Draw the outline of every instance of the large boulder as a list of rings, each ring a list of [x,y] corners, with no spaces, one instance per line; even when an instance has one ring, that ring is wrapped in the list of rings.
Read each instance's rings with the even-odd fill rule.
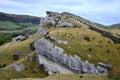
[[[36,34],[38,35],[42,34],[45,35],[48,31],[43,28],[44,27],[39,27],[39,28]]]
[[[106,76],[107,72],[107,69],[104,68],[100,66],[95,67],[95,66],[87,61],[85,62],[81,61],[80,56],[79,58],[76,54],[73,58],[73,56],[69,56],[65,53],[63,49],[57,46],[55,46],[47,40],[43,38],[39,40],[38,39],[35,43],[34,41],[34,45],[35,47],[38,60],[41,60],[40,59],[40,57],[41,55],[45,57],[51,61],[55,62],[56,63],[61,65],[62,66],[63,66],[69,70],[71,70],[75,73],[80,73],[95,74],[105,74]],[[46,63],[42,63],[43,64],[47,67],[45,68],[50,67],[50,65],[46,65]],[[55,71],[52,68],[51,72],[52,70],[54,73],[56,71],[59,69],[56,70],[56,69],[56,67],[53,67],[55,68]],[[41,65],[41,62],[39,61],[37,62],[40,63]],[[48,68],[50,72],[50,70],[51,68]],[[51,65],[53,66],[55,66],[55,65]],[[61,71],[58,71],[58,73],[59,72]]]
[[[50,17],[61,17],[61,14],[57,12],[47,11],[46,12],[47,16]]]
[[[44,17],[46,18],[41,18],[40,20],[40,24],[41,26],[48,25],[55,25],[56,22],[55,21],[53,17]]]

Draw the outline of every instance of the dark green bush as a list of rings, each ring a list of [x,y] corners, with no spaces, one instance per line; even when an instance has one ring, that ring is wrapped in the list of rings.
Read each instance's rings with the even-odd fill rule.
[[[12,41],[12,37],[8,35],[0,34],[0,45],[4,44],[4,43]]]
[[[33,41],[31,44],[30,42],[30,48],[31,50],[35,50],[34,43]]]
[[[13,56],[13,60],[18,60],[19,59],[19,55],[14,54]]]
[[[88,36],[84,36],[84,40],[88,41],[89,43],[90,41],[90,37]]]
[[[90,51],[92,51],[92,48],[87,49]]]

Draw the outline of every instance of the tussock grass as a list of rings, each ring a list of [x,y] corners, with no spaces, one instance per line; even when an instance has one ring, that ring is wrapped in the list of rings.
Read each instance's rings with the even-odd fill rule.
[[[13,58],[13,54],[17,52],[21,52],[23,56],[19,57],[21,58],[29,54],[30,52],[31,54],[30,43],[31,43],[36,40],[40,38],[41,37],[37,37],[35,38],[31,37],[26,40],[22,41],[13,41],[5,44],[1,46],[0,47],[0,63],[4,63],[4,64],[8,65],[13,62],[14,62]]]
[[[43,79],[37,78],[30,78],[16,79],[19,80],[24,80],[22,79],[27,80],[111,80],[109,79],[105,76],[97,75],[83,74],[54,74],[56,75],[52,75],[46,78],[41,78]]]
[[[113,68],[109,71],[110,75],[116,75],[120,76],[120,57],[119,59],[120,53],[120,44],[114,43],[113,41],[106,37],[102,36],[101,35],[101,34],[94,31],[92,31],[89,29],[85,27],[80,27],[82,28],[60,28],[54,29],[52,32],[50,29],[50,33],[53,37],[54,36],[59,39],[66,40],[67,40],[69,44],[68,45],[53,43],[55,44],[63,48],[64,48],[65,52],[68,54],[72,55],[76,55],[80,56],[82,60],[87,60],[92,63],[97,64],[98,62],[102,62],[108,64],[109,64],[109,63],[113,65]],[[87,36],[90,38],[90,41],[85,40],[84,37]],[[87,56],[90,55],[91,57]]]
[[[0,80],[7,80],[21,78],[42,78],[48,76],[47,71],[46,73],[43,69],[43,66],[38,64],[37,65],[36,59],[36,55],[34,50],[33,52],[30,48],[30,43],[32,43],[34,41],[39,39],[40,37],[41,39],[41,36],[37,37],[32,36],[30,37],[26,40],[21,42],[17,41],[15,41],[8,43],[5,44],[0,47],[0,63],[8,64],[7,65],[7,66],[14,62],[17,64],[24,64],[25,66],[25,70],[21,71],[23,72],[18,72],[16,71],[11,67],[7,69],[0,69]],[[16,52],[21,52],[23,54],[18,61],[14,61],[12,55]],[[28,55],[32,57],[32,62],[30,62],[29,58],[25,56],[29,56]]]

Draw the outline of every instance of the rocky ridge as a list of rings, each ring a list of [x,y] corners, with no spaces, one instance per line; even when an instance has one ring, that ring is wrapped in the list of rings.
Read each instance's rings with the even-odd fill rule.
[[[73,72],[74,73],[91,74],[97,74],[108,75],[108,74],[107,70],[112,68],[112,66],[111,64],[107,65],[100,62],[99,64],[98,62],[98,66],[93,65],[95,64],[90,63],[87,61],[82,61],[80,57],[76,55],[72,56],[71,55],[67,55],[62,48],[55,45],[51,43],[50,43],[49,39],[50,40],[58,43],[63,43],[67,45],[68,43],[67,41],[59,40],[54,37],[51,36],[48,31],[43,28],[43,27],[47,25],[51,26],[51,25],[55,27],[69,27],[67,28],[86,25],[87,27],[91,29],[92,28],[98,29],[95,31],[100,30],[97,32],[103,33],[101,32],[106,33],[106,31],[98,28],[94,25],[95,24],[91,22],[84,19],[80,17],[78,17],[69,13],[63,12],[65,13],[61,13],[61,14],[56,12],[52,12],[48,11],[49,12],[45,12],[47,13],[47,17],[43,18],[41,18],[40,23],[41,27],[38,30],[37,34],[40,35],[38,34],[43,34],[44,36],[44,37],[34,42],[34,46],[35,48],[38,61],[39,64],[43,64],[45,66],[45,70],[46,70],[51,73],[65,73],[60,71],[62,70],[59,70],[59,68],[61,66],[69,71],[69,70]],[[47,62],[41,62],[40,58],[42,57],[42,56],[47,59],[60,65],[59,66],[59,67],[55,67],[54,65],[51,66],[53,67],[49,68],[51,64]],[[71,22],[66,18],[71,17],[68,19],[74,19],[79,22],[81,23],[76,24]],[[45,64],[47,63],[48,65]],[[48,38],[49,40],[47,40]],[[44,61],[43,59],[42,61]],[[61,26],[58,26],[59,25]]]
[[[104,68],[100,66],[95,67],[95,66],[87,61],[83,62],[84,61],[81,61],[80,57],[79,57],[76,55],[73,56],[75,57],[66,54],[63,49],[59,47],[54,45],[48,41],[49,40],[42,38],[44,39],[37,40],[34,44],[36,50],[36,54],[38,59],[38,63],[42,64],[40,60],[40,57],[39,56],[41,55],[52,61],[57,63],[63,66],[69,70],[71,70],[75,73],[80,73],[95,74],[102,74],[107,75],[107,69]],[[55,66],[53,65],[54,66],[51,70],[49,69],[47,70],[52,71],[53,71],[54,68],[54,73],[61,73],[58,69],[60,68],[55,68]],[[44,66],[46,66],[46,64],[43,63]],[[48,67],[49,65],[49,64],[47,65]]]
[[[115,42],[116,43],[120,43],[120,37],[110,32],[109,32],[105,29],[100,28],[94,23],[79,16],[77,16],[73,14],[65,12],[61,13],[60,13],[49,11],[46,12],[47,16],[45,18],[41,18],[40,23],[41,26],[45,26],[48,25],[46,26],[51,27],[51,25],[55,27],[70,27],[68,28],[73,27],[79,27],[83,26],[95,31],[102,34],[104,36],[109,38]]]

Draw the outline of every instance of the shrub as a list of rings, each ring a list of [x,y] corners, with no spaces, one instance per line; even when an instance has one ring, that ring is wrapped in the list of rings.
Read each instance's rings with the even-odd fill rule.
[[[6,67],[6,64],[3,64],[2,67]]]
[[[84,40],[88,41],[89,43],[90,41],[90,37],[88,36],[84,36]]]
[[[110,53],[110,50],[107,50],[107,53]]]
[[[112,42],[108,41],[109,44]]]
[[[2,65],[0,63],[0,68],[2,68]]]
[[[12,41],[12,39],[10,35],[4,34],[0,34],[0,45],[4,44],[4,43]]]
[[[87,49],[90,51],[92,51],[92,48]]]
[[[31,44],[30,42],[30,48],[31,50],[35,50],[34,43],[33,41]]]
[[[19,59],[19,55],[14,54],[13,56],[13,60],[18,60]]]
[[[95,40],[95,37],[92,38]]]
[[[0,68],[2,68],[6,67],[6,64],[0,64]]]

